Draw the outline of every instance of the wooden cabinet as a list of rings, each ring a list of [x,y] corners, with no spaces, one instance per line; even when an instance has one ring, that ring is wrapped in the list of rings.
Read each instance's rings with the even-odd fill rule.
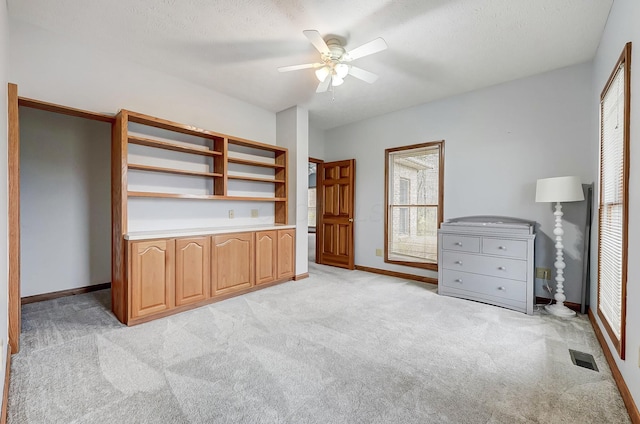
[[[272,230],[268,231],[262,231],[256,232],[256,285],[267,283],[277,279],[277,255],[278,239],[276,230]]]
[[[238,233],[213,236],[212,252],[211,283],[211,291],[212,295],[219,295],[250,288],[254,285],[255,278],[254,271],[254,234],[252,233]]]
[[[174,307],[174,259],[175,255],[174,248],[175,240],[154,240],[150,241],[138,241],[130,243],[129,277],[130,299],[130,317],[135,319],[140,317],[165,311]]]
[[[278,243],[277,250],[277,279],[282,279],[294,276],[295,270],[295,230],[292,229],[277,230]]]
[[[123,318],[117,317],[125,324],[132,325],[250,291],[294,278],[295,265],[295,229],[288,228],[224,234],[131,241],[127,242],[126,284],[127,302]]]
[[[175,294],[175,302],[176,306],[184,305],[205,300],[209,297],[210,291],[210,237],[205,237],[183,238],[176,239],[175,251],[176,255]]]

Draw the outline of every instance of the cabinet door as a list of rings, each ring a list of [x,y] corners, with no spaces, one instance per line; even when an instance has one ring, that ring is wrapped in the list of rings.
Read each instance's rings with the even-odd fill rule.
[[[295,272],[295,229],[287,229],[285,230],[278,230],[277,265],[277,279],[293,277]]]
[[[276,262],[277,254],[277,233],[274,229],[270,231],[264,231],[256,232],[256,285],[266,283],[273,281],[277,278]]]
[[[211,268],[212,282],[211,290],[212,296],[219,295],[249,288],[253,286],[254,282],[254,252],[253,233],[235,233],[237,234],[218,235],[213,237],[212,258],[212,264]]]
[[[209,297],[210,281],[210,237],[197,237],[195,238],[182,238],[176,240],[176,264],[175,287],[175,302],[177,306],[193,303],[204,300]]]
[[[174,240],[154,240],[148,241],[130,242],[130,318],[137,318],[171,309],[174,305]]]

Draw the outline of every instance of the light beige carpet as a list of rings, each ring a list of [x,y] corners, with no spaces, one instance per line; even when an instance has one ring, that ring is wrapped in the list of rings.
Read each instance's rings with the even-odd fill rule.
[[[569,320],[539,314],[532,316],[474,302],[437,296],[435,287],[357,271],[348,271],[311,264],[309,279],[284,284],[163,319],[129,328],[118,323],[109,311],[109,291],[105,291],[28,305],[23,308],[22,351],[13,357],[9,401],[9,423],[438,423],[629,423],[628,416],[589,323],[584,316]],[[569,348],[594,354],[600,372],[577,367],[570,362]]]

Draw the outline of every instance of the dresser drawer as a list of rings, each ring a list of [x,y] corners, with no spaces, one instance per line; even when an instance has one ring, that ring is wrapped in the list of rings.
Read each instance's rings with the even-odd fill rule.
[[[449,288],[475,293],[481,297],[485,298],[510,300],[520,302],[526,302],[526,283],[522,281],[500,279],[482,275],[457,271],[447,270],[443,272],[443,281],[439,281],[439,285],[442,284],[445,290]]]
[[[480,237],[475,237],[455,235],[444,235],[442,238],[442,249],[447,250],[460,251],[474,253],[480,253]]]
[[[490,238],[484,237],[482,240],[482,253],[507,257],[523,259],[527,259],[527,241],[523,240],[509,240],[494,238]]]
[[[442,268],[450,270],[468,272],[515,280],[526,281],[528,266],[526,261],[508,258],[482,256],[458,252],[446,251],[442,253]]]

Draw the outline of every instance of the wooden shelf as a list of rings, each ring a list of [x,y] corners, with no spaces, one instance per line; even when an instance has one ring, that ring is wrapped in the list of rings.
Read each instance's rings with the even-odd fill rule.
[[[131,169],[145,171],[161,172],[166,173],[171,173],[175,174],[195,176],[216,177],[222,177],[224,176],[220,173],[202,172],[198,171],[184,170],[172,168],[168,168],[137,164],[129,164],[127,168]]]
[[[286,181],[282,180],[279,180],[271,178],[252,177],[248,176],[230,175],[227,176],[228,179],[240,180],[249,181],[259,182],[272,183],[283,183]]]
[[[213,200],[222,198],[222,196],[206,195],[189,194],[171,193],[149,192],[133,191],[128,191],[128,197],[141,197],[164,198],[175,198],[190,199]]]
[[[254,166],[273,168],[279,169],[280,168],[285,168],[285,165],[273,163],[267,163],[256,161],[238,158],[228,157],[226,162],[245,165]]]
[[[128,197],[141,197],[164,198],[200,199],[201,200],[223,200],[246,201],[284,202],[286,202],[287,198],[280,198],[268,197],[270,198],[260,197],[234,196],[204,195],[191,194],[169,193],[152,192],[130,191],[128,193]]]
[[[226,137],[222,134],[221,134],[196,127],[175,122],[139,113],[126,110],[122,110],[121,113],[126,116],[128,121],[163,129],[171,131],[178,132],[199,137],[222,140]]]
[[[180,144],[140,137],[130,135],[128,138],[128,142],[134,144],[164,149],[185,153],[209,156],[222,156],[222,153],[217,151],[211,150],[206,147],[191,146],[187,146]]]
[[[287,152],[287,149],[279,146],[262,143],[256,142],[254,141],[235,138],[228,138],[228,144],[236,145],[246,147],[259,149],[276,153],[283,153]]]

